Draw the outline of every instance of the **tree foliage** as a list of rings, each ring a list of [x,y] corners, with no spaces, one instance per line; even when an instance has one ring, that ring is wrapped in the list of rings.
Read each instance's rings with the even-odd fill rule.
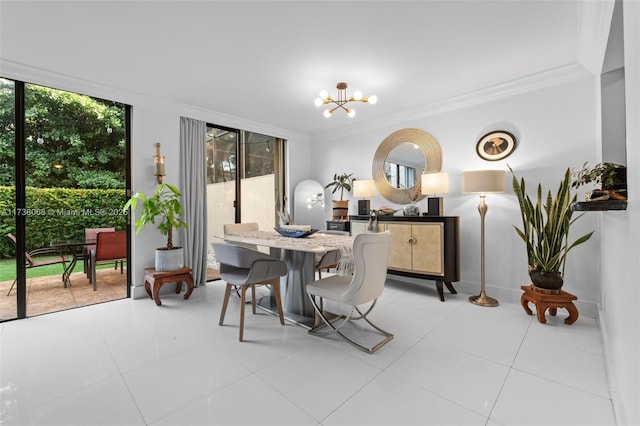
[[[125,187],[125,161],[124,106],[118,103],[36,85],[26,84],[25,89],[25,124],[26,144],[25,155],[26,185],[34,187],[89,188],[120,189]],[[14,182],[14,91],[12,82],[0,79],[0,178],[0,185],[13,186]]]

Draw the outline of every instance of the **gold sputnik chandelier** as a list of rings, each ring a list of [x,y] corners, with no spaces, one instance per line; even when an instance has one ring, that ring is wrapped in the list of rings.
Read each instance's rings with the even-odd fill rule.
[[[337,99],[333,99],[326,90],[320,90],[319,97],[315,99],[315,104],[318,108],[323,105],[330,105],[330,107],[324,111],[324,116],[328,118],[332,115],[335,110],[340,109],[344,110],[349,117],[354,117],[356,113],[354,109],[345,105],[351,102],[360,102],[374,104],[377,102],[377,98],[374,94],[365,99],[362,95],[362,92],[358,91],[354,92],[352,96],[348,98],[346,91],[347,87],[347,83],[343,82],[339,82],[336,87],[338,91],[337,95]]]

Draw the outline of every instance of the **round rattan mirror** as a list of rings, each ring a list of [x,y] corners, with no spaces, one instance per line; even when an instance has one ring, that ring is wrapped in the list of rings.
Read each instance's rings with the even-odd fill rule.
[[[386,162],[387,164],[389,156],[394,157],[396,152],[395,149],[404,150],[407,143],[417,146],[424,156],[424,166],[421,170],[418,166],[412,168],[417,175],[414,178],[414,182],[419,183],[421,178],[421,173],[441,172],[442,158],[442,153],[441,148],[437,140],[429,133],[420,129],[412,128],[406,128],[394,132],[385,138],[378,148],[374,156],[372,168],[372,173],[375,184],[381,195],[391,202],[399,204],[406,204],[410,202],[405,189],[393,185],[388,178]],[[422,194],[418,199],[425,198]],[[396,165],[398,160],[394,160],[393,160]]]

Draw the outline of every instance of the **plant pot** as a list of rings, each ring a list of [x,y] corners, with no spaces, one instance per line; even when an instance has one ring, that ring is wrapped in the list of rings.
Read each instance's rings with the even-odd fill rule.
[[[333,220],[348,220],[348,206],[349,200],[332,200],[333,208]]]
[[[558,271],[529,271],[530,278],[534,286],[544,289],[549,290],[560,290],[563,285],[563,279],[562,274]]]
[[[171,249],[163,248],[157,248],[155,252],[155,270],[160,272],[178,270],[184,267],[184,254],[183,256],[184,249],[181,247],[175,247]]]

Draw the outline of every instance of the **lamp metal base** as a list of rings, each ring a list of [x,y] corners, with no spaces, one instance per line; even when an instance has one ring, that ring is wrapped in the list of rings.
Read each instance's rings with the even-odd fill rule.
[[[484,292],[479,295],[471,296],[469,298],[469,302],[474,304],[477,305],[487,307],[494,307],[499,305],[499,301],[495,299],[487,296]]]

